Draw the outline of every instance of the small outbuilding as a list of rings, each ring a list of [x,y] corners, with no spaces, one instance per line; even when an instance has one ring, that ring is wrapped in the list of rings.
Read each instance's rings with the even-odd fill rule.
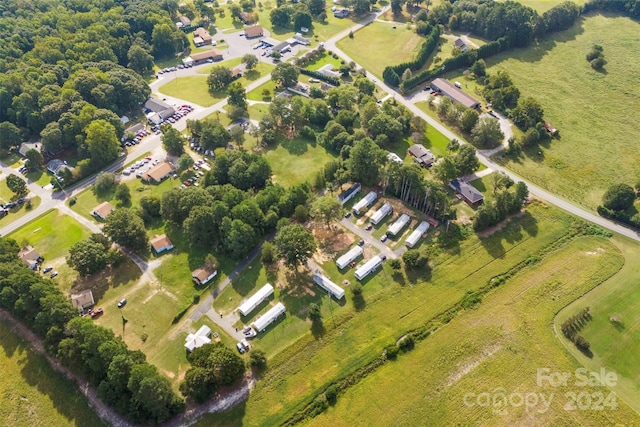
[[[161,235],[157,235],[150,240],[150,244],[152,249],[158,254],[163,252],[168,251],[174,248],[174,245],[166,235],[165,233]]]
[[[242,316],[246,316],[254,310],[263,302],[269,298],[274,292],[274,287],[268,283],[260,289],[248,299],[241,304],[237,309],[241,314]]]
[[[87,309],[94,306],[95,304],[94,298],[91,290],[87,289],[77,294],[72,294],[71,299],[72,305],[77,308],[79,312],[83,312]]]
[[[92,212],[92,215],[97,218],[104,221],[111,213],[114,209],[115,209],[113,205],[108,202],[105,201],[94,208]]]
[[[282,303],[278,302],[277,304],[264,314],[257,319],[252,323],[253,328],[258,332],[262,332],[270,325],[275,322],[278,318],[286,313],[286,308]]]
[[[217,274],[217,270],[211,270],[205,267],[207,266],[202,266],[192,272],[192,279],[199,285],[203,285],[207,283],[214,278]]]

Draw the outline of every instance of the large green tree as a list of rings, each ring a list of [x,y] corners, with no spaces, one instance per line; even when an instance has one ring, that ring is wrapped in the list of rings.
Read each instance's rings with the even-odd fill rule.
[[[212,68],[207,80],[208,87],[210,92],[215,93],[224,91],[227,87],[233,80],[232,72],[230,68],[223,66],[216,66]]]
[[[249,53],[247,53],[242,57],[242,61],[245,65],[247,70],[251,70],[255,68],[258,65],[259,61],[258,57],[256,55]]]
[[[491,117],[484,116],[480,118],[472,130],[471,134],[474,145],[479,148],[484,149],[494,148],[500,145],[505,135],[501,132],[499,121]]]
[[[143,249],[147,246],[148,242],[143,220],[131,210],[124,208],[118,208],[113,211],[106,219],[103,230],[108,237],[113,241],[118,244],[134,250],[139,250]]]
[[[145,74],[153,69],[153,57],[147,49],[138,44],[132,44],[127,53],[128,63],[128,67],[132,69],[140,74]]]
[[[337,199],[336,197],[328,194],[315,200],[312,205],[312,209],[317,219],[324,221],[328,228],[332,221],[339,219],[342,215],[344,209],[341,203]]]
[[[293,86],[297,83],[299,72],[297,68],[294,65],[287,62],[280,62],[271,73],[271,78],[276,84],[279,88],[284,89]]]
[[[28,190],[25,180],[14,174],[9,174],[6,179],[6,185],[15,195],[20,196],[27,194]]]
[[[12,123],[7,121],[0,123],[0,150],[8,150],[12,147],[16,146],[20,144],[22,140],[20,133],[19,128]]]
[[[27,168],[31,171],[35,171],[40,169],[43,165],[44,159],[42,155],[38,150],[34,149],[30,149],[26,152],[25,156],[27,160],[26,164]]]
[[[241,83],[236,81],[230,84],[227,89],[228,97],[228,104],[241,110],[242,111],[246,112],[248,108],[246,98],[246,92],[244,88]]]
[[[179,131],[169,124],[166,124],[161,126],[163,134],[161,138],[164,147],[167,152],[172,155],[177,156],[181,155],[184,151],[184,139],[183,135]]]
[[[634,189],[630,185],[622,183],[616,184],[609,187],[603,196],[602,202],[605,208],[618,211],[620,210],[624,210],[632,206],[636,196]]]
[[[110,163],[117,158],[120,151],[120,146],[115,128],[112,124],[105,120],[95,120],[86,127],[86,142],[91,158],[93,164],[100,166]]]
[[[313,254],[317,247],[315,240],[312,234],[303,227],[297,224],[292,224],[280,228],[275,236],[274,243],[280,257],[284,259],[285,264],[292,268],[296,268],[300,265],[304,265]]]
[[[385,152],[380,148],[369,138],[364,138],[354,144],[350,152],[350,157],[347,163],[352,179],[359,181],[364,185],[375,185],[379,180],[381,172],[381,167],[384,163],[385,159]]]
[[[66,258],[67,263],[82,276],[85,276],[93,274],[105,268],[108,263],[108,257],[104,245],[91,239],[84,239],[73,245],[69,250],[69,254]]]
[[[454,157],[453,160],[455,164],[458,177],[459,176],[467,175],[476,171],[480,165],[479,160],[477,157],[476,150],[471,146],[467,144],[462,145]]]

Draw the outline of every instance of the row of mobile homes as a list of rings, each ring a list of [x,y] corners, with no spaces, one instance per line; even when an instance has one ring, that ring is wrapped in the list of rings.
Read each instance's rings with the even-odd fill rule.
[[[359,246],[355,246],[346,253],[337,259],[336,263],[339,269],[343,269],[349,265],[353,261],[362,255],[364,250]]]
[[[381,207],[371,216],[370,221],[372,224],[376,225],[382,221],[385,217],[391,213],[393,209],[392,208],[391,204],[387,203],[386,203]]]
[[[387,231],[387,235],[394,236],[395,236],[408,224],[410,220],[410,216],[406,214],[402,214],[394,223],[389,226]]]
[[[277,320],[280,316],[285,314],[286,310],[285,306],[279,302],[263,315],[256,320],[252,324],[253,328],[258,332],[262,332],[270,325]]]
[[[361,266],[355,271],[355,276],[358,280],[362,280],[375,270],[382,265],[383,259],[379,256],[374,256]]]
[[[429,228],[429,224],[427,221],[423,221],[410,235],[405,241],[406,246],[410,248],[414,247],[419,241],[427,232]]]
[[[377,192],[371,191],[362,199],[357,202],[353,207],[353,213],[357,215],[361,214],[369,208],[377,199]]]
[[[260,289],[253,295],[239,306],[237,310],[243,315],[241,316],[246,316],[260,305],[264,301],[270,297],[274,292],[274,287],[268,283]]]
[[[344,297],[345,293],[344,289],[337,285],[324,275],[318,274],[314,274],[313,279],[314,283],[321,287],[334,297],[338,299],[342,299]]]

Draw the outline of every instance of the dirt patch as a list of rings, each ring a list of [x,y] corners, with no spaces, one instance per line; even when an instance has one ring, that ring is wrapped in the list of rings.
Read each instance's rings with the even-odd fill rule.
[[[496,232],[501,230],[514,218],[524,215],[525,211],[522,210],[517,213],[509,216],[507,218],[496,225],[488,228],[482,231],[477,233],[478,237],[483,238],[489,237]]]
[[[587,255],[592,256],[596,256],[601,254],[605,252],[606,251],[602,248],[598,247],[593,251],[588,251],[584,253]]]
[[[314,236],[319,244],[319,248],[314,256],[314,260],[321,264],[333,259],[337,253],[344,251],[353,245],[355,239],[350,233],[346,233],[342,228],[333,226],[329,229],[323,224],[312,228],[312,232]]]
[[[461,378],[472,371],[478,366],[485,360],[494,355],[497,351],[501,349],[501,345],[494,344],[494,345],[486,347],[480,352],[479,357],[473,360],[463,364],[459,364],[459,369],[451,374],[448,378],[446,382],[446,386],[449,387],[453,385],[458,382]]]

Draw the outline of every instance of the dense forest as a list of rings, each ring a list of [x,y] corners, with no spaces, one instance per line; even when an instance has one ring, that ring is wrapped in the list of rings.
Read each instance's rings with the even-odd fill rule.
[[[149,95],[149,88],[141,75],[152,70],[154,59],[171,56],[187,47],[187,36],[172,23],[178,8],[176,0],[153,1],[149,0],[71,0],[62,2],[55,0],[6,0],[0,3],[0,38],[4,41],[0,46],[0,126],[2,134],[0,149],[7,149],[27,139],[37,139],[41,134],[44,150],[54,152],[69,149],[76,151],[85,161],[76,173],[83,174],[95,170],[112,159],[114,138],[116,143],[123,131],[119,116],[133,112]],[[91,146],[87,139],[100,142],[108,147],[103,152]],[[90,124],[97,121],[100,125],[90,129]]]

